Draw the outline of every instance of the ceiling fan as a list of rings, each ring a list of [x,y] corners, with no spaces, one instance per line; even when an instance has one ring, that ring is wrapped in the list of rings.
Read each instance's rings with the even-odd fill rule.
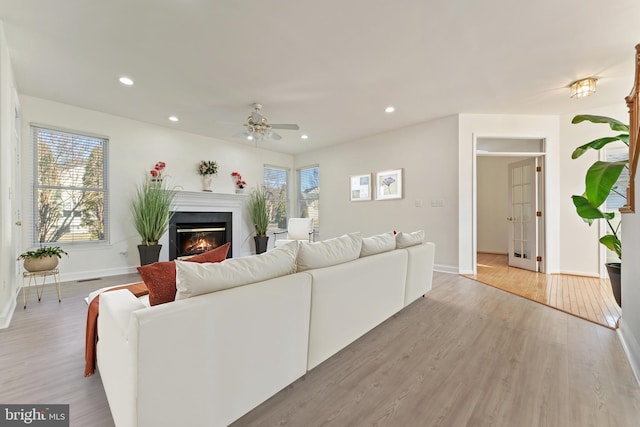
[[[296,124],[270,124],[265,116],[264,117],[261,113],[262,104],[258,103],[252,104],[254,110],[243,125],[245,129],[243,132],[234,135],[234,137],[242,137],[251,140],[261,141],[262,140],[271,140],[276,141],[283,138],[277,133],[273,131],[273,129],[294,130],[299,130],[299,126]]]

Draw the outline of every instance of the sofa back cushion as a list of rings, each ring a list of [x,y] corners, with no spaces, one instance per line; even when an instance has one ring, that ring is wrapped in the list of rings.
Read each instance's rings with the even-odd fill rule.
[[[362,246],[362,239],[359,232],[355,232],[335,238],[313,243],[301,243],[298,251],[297,262],[298,271],[303,271],[317,268],[321,268],[344,263],[359,258]]]
[[[424,243],[425,234],[423,229],[418,231],[410,233],[399,232],[396,236],[396,248],[406,248],[412,246],[418,245]]]
[[[176,300],[185,299],[199,295],[262,281],[296,272],[297,242],[291,242],[287,244],[259,255],[228,259],[219,263],[192,263],[181,261],[176,261]]]
[[[174,260],[166,262],[159,262],[139,267],[137,269],[149,291],[149,303],[151,306],[170,302],[175,300],[176,290],[176,268]],[[198,263],[209,262],[207,263],[222,262],[226,257],[231,243],[226,243],[217,248],[195,256],[188,259],[187,262]]]
[[[394,250],[396,247],[396,241],[394,235],[391,233],[383,233],[375,236],[367,237],[362,239],[362,246],[361,250],[360,257],[364,257]]]

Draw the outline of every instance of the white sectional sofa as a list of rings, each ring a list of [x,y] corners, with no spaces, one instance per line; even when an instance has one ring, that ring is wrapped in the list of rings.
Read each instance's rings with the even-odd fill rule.
[[[101,294],[98,333],[97,362],[116,427],[224,426],[231,423],[418,298],[431,289],[435,246],[416,235],[408,248],[395,248],[404,244],[394,238],[394,250],[388,246],[389,236],[383,237],[384,244],[351,234],[297,248],[296,243],[255,256],[227,260],[217,264],[176,263],[177,301],[149,307],[124,289]],[[207,293],[209,283],[216,289],[225,287],[224,280],[229,280],[234,287]],[[279,269],[290,273],[275,276]],[[284,263],[293,260],[290,270]]]

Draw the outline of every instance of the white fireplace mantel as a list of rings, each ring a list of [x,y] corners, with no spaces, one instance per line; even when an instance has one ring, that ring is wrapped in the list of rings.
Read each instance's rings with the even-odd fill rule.
[[[232,243],[233,257],[245,256],[251,254],[250,238],[251,230],[251,226],[249,222],[246,218],[244,206],[248,195],[240,194],[228,194],[207,192],[177,191],[174,201],[174,212],[232,212]],[[169,255],[168,246],[169,242],[168,233],[165,233],[159,242],[163,245],[160,256],[160,260],[168,261]]]

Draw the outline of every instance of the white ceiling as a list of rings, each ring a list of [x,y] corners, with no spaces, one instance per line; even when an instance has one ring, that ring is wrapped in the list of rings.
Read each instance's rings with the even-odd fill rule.
[[[19,93],[244,144],[243,140],[233,139],[256,101],[264,105],[262,112],[273,123],[299,123],[300,131],[281,130],[282,141],[260,143],[266,148],[293,154],[457,113],[563,114],[623,102],[633,83],[634,45],[640,41],[636,24],[640,15],[640,0],[483,0],[268,0],[0,0],[0,10]],[[598,92],[589,98],[569,99],[568,83],[587,76],[598,77]],[[123,74],[133,78],[137,84],[127,88],[116,80]],[[382,110],[388,105],[395,105],[396,113],[389,115]],[[181,120],[175,125],[166,119],[173,114]],[[299,138],[304,132],[310,136],[306,142]]]

